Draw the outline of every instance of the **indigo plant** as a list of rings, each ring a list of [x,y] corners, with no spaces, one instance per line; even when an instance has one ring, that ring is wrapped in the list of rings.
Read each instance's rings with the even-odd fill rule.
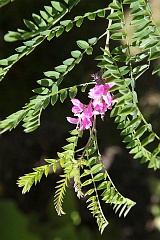
[[[135,204],[135,202],[121,195],[112,181],[105,167],[101,157],[97,135],[96,119],[99,118],[105,122],[105,113],[110,111],[110,116],[113,120],[120,131],[127,149],[134,159],[140,159],[140,163],[148,163],[148,167],[155,170],[160,168],[160,138],[154,131],[151,124],[147,122],[139,107],[137,94],[135,88],[135,83],[150,67],[152,61],[157,60],[160,56],[160,31],[154,20],[152,10],[148,0],[113,0],[109,5],[106,1],[106,7],[92,12],[87,12],[82,16],[77,16],[73,19],[66,20],[67,13],[73,10],[81,0],[59,0],[57,1],[51,1],[49,6],[45,6],[38,14],[32,14],[32,20],[24,20],[27,30],[19,29],[16,31],[10,31],[4,36],[5,40],[11,42],[20,40],[24,43],[15,49],[16,53],[0,61],[0,81],[2,81],[9,70],[23,57],[31,53],[41,44],[45,41],[49,41],[71,31],[75,26],[80,27],[85,23],[85,19],[95,22],[98,17],[103,18],[106,22],[106,30],[99,36],[94,36],[87,40],[82,39],[77,41],[77,49],[72,51],[70,57],[63,61],[61,65],[57,66],[51,71],[44,72],[44,78],[37,81],[37,88],[33,90],[34,95],[22,109],[12,114],[0,122],[0,130],[1,134],[14,128],[21,123],[26,133],[36,130],[40,125],[40,120],[42,112],[50,103],[53,107],[57,101],[71,101],[73,105],[70,114],[66,120],[72,124],[73,129],[70,133],[70,137],[66,139],[67,143],[57,155],[57,159],[45,159],[46,165],[34,168],[33,172],[19,178],[17,186],[22,187],[22,194],[28,192],[33,184],[37,184],[41,179],[42,175],[47,176],[51,168],[55,173],[59,164],[63,170],[60,181],[58,181],[54,198],[55,208],[59,216],[64,214],[63,205],[63,201],[68,185],[70,179],[74,179],[74,188],[78,198],[84,198],[88,204],[88,208],[97,222],[101,234],[108,224],[106,217],[103,212],[101,205],[102,201],[112,206],[115,212],[119,212],[119,216],[126,215]],[[101,46],[101,55],[96,57],[97,64],[99,71],[90,75],[90,81],[82,84],[76,85],[70,87],[62,88],[61,83],[65,84],[65,76],[81,62],[85,54],[91,55],[98,41],[103,38],[107,39],[105,46]],[[129,7],[131,18],[130,24],[133,28],[132,39],[128,36],[126,24],[126,18],[124,12],[124,7]],[[82,102],[76,97],[78,91],[86,92],[88,96],[88,101],[87,105]],[[88,141],[79,149],[79,138],[83,138],[83,131],[88,131],[89,135]],[[8,0],[0,0],[0,8],[11,1]],[[159,73],[160,69],[160,65],[157,65],[151,74]],[[112,49],[110,47],[110,40],[116,42],[116,47]],[[157,147],[153,150],[149,144],[154,142]],[[139,49],[131,54],[131,48]],[[87,186],[87,192],[82,191],[85,186]]]

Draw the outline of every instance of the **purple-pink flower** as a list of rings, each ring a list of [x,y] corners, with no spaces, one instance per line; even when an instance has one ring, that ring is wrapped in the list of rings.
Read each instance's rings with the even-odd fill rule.
[[[93,118],[93,113],[91,104],[90,104],[87,106],[83,104],[77,99],[73,99],[71,100],[74,106],[72,107],[72,111],[77,118],[75,118],[67,117],[67,119],[70,123],[75,124],[77,124],[77,128],[78,126],[79,130],[82,130],[88,129],[92,126]]]
[[[112,105],[113,97],[109,91],[109,89],[115,84],[113,83],[108,83],[104,84],[97,84],[91,89],[90,89],[88,97],[94,100],[92,102],[94,110],[94,114],[99,115],[99,114],[104,115],[107,110],[112,108]]]
[[[98,78],[97,84],[92,88],[90,90],[88,96],[91,100],[88,106],[85,105],[75,98],[71,100],[73,104],[72,111],[75,117],[76,118],[68,117],[67,116],[67,120],[71,123],[76,124],[78,129],[81,130],[89,129],[92,126],[93,122],[93,116],[96,115],[101,115],[102,118],[107,110],[108,109],[112,109],[113,97],[109,91],[112,86],[114,86],[114,83],[107,83],[103,84],[99,76],[100,75],[95,75],[94,78]]]

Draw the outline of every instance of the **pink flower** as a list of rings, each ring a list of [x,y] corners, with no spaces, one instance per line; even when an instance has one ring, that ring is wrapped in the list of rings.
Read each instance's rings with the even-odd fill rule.
[[[91,103],[90,105],[89,103],[88,107],[85,108],[83,112],[79,117],[80,123],[79,129],[82,130],[89,129],[92,125],[93,120],[92,116],[93,118],[93,112]]]
[[[114,83],[108,83],[104,84],[97,84],[91,89],[90,89],[89,93],[89,97],[93,99],[99,98],[101,97],[106,98],[107,95],[110,94],[109,90],[113,85],[114,87]]]
[[[77,99],[73,99],[71,100],[74,106],[72,107],[72,111],[77,118],[75,118],[67,117],[67,119],[70,123],[75,124],[77,124],[77,127],[81,130],[89,129],[92,125],[93,119],[93,114],[92,105],[90,104],[89,103],[88,107],[83,104]]]
[[[113,97],[109,91],[109,89],[115,84],[113,83],[107,83],[105,84],[96,84],[91,90],[90,88],[89,94],[89,98],[93,99],[93,102],[92,102],[94,109],[94,114],[98,115],[99,114],[104,115],[104,114],[107,110],[112,108],[112,105]]]
[[[102,84],[102,79],[99,75],[95,75],[92,77],[96,78],[97,84],[91,89],[90,90],[88,95],[91,100],[88,106],[87,106],[82,103],[77,99],[73,99],[71,100],[73,104],[72,111],[75,117],[76,118],[68,117],[67,118],[68,122],[73,123],[71,124],[76,124],[78,129],[81,130],[89,129],[92,126],[93,122],[93,116],[96,115],[101,115],[102,120],[104,115],[107,110],[108,109],[112,109],[113,97],[109,91],[109,89],[115,84],[113,83],[108,83]]]

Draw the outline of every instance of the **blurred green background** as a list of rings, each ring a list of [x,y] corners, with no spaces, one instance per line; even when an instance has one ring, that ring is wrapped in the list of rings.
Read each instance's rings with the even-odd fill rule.
[[[21,190],[17,187],[16,182],[19,176],[32,171],[32,168],[44,164],[44,158],[52,158],[56,157],[56,152],[61,150],[69,131],[73,127],[66,120],[66,116],[70,116],[71,103],[68,99],[62,104],[58,102],[55,107],[48,107],[42,115],[41,126],[35,132],[28,134],[24,134],[21,125],[11,132],[0,135],[0,240],[81,240],[160,240],[160,171],[154,172],[153,170],[147,169],[147,165],[140,165],[139,160],[133,160],[126,150],[118,131],[112,119],[107,115],[104,122],[98,121],[98,135],[101,152],[104,160],[111,176],[119,191],[126,196],[137,202],[137,204],[130,212],[126,218],[119,219],[110,206],[103,205],[104,211],[110,223],[101,237],[95,221],[88,210],[84,200],[78,200],[72,188],[73,182],[69,182],[69,188],[64,201],[64,209],[67,214],[59,218],[54,210],[53,199],[56,182],[59,178],[60,171],[56,174],[51,173],[48,178],[42,178],[41,183],[31,189],[31,191],[25,195],[21,195]],[[52,70],[64,60],[70,57],[70,52],[77,49],[76,40],[82,39],[86,40],[92,37],[98,36],[105,31],[107,22],[103,19],[97,19],[94,23],[86,20],[80,29],[75,27],[73,30],[57,39],[44,43],[36,49],[33,53],[22,59],[15,65],[0,84],[0,119],[3,119],[10,114],[20,109],[28,100],[33,94],[31,90],[37,87],[36,81],[43,77],[43,71]],[[49,4],[50,0],[17,0],[12,3],[7,5],[0,10],[0,59],[7,57],[14,53],[14,49],[21,44],[20,42],[10,43],[6,43],[3,38],[8,30],[15,30],[18,28],[24,28],[23,19],[31,19],[31,12],[38,13],[45,5]],[[140,107],[147,120],[153,124],[154,129],[158,134],[160,126],[159,115],[160,117],[160,78],[157,76],[151,76],[151,70],[144,74],[137,83],[136,89],[138,93]],[[65,78],[62,87],[71,86],[76,83],[82,83],[90,80],[90,74],[94,73],[98,71],[94,58],[101,53],[100,47],[105,45],[105,39],[102,39],[94,49],[93,56],[85,56],[82,62]],[[83,14],[87,11],[95,10],[99,8],[106,7],[110,1],[101,0],[97,1],[92,1],[82,0],[80,4],[65,18],[72,19],[74,16]],[[153,1],[154,11],[157,17],[157,1]],[[87,101],[87,96],[79,92],[79,98]],[[115,43],[111,42],[111,48]]]

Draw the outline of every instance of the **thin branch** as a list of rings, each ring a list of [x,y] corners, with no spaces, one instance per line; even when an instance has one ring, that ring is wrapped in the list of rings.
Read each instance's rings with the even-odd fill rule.
[[[109,45],[110,35],[110,31],[108,29],[112,24],[112,19],[110,19],[108,23],[108,25],[106,33],[107,36],[106,37],[105,50],[109,51]],[[110,14],[114,13],[114,9],[111,9],[111,10]]]

